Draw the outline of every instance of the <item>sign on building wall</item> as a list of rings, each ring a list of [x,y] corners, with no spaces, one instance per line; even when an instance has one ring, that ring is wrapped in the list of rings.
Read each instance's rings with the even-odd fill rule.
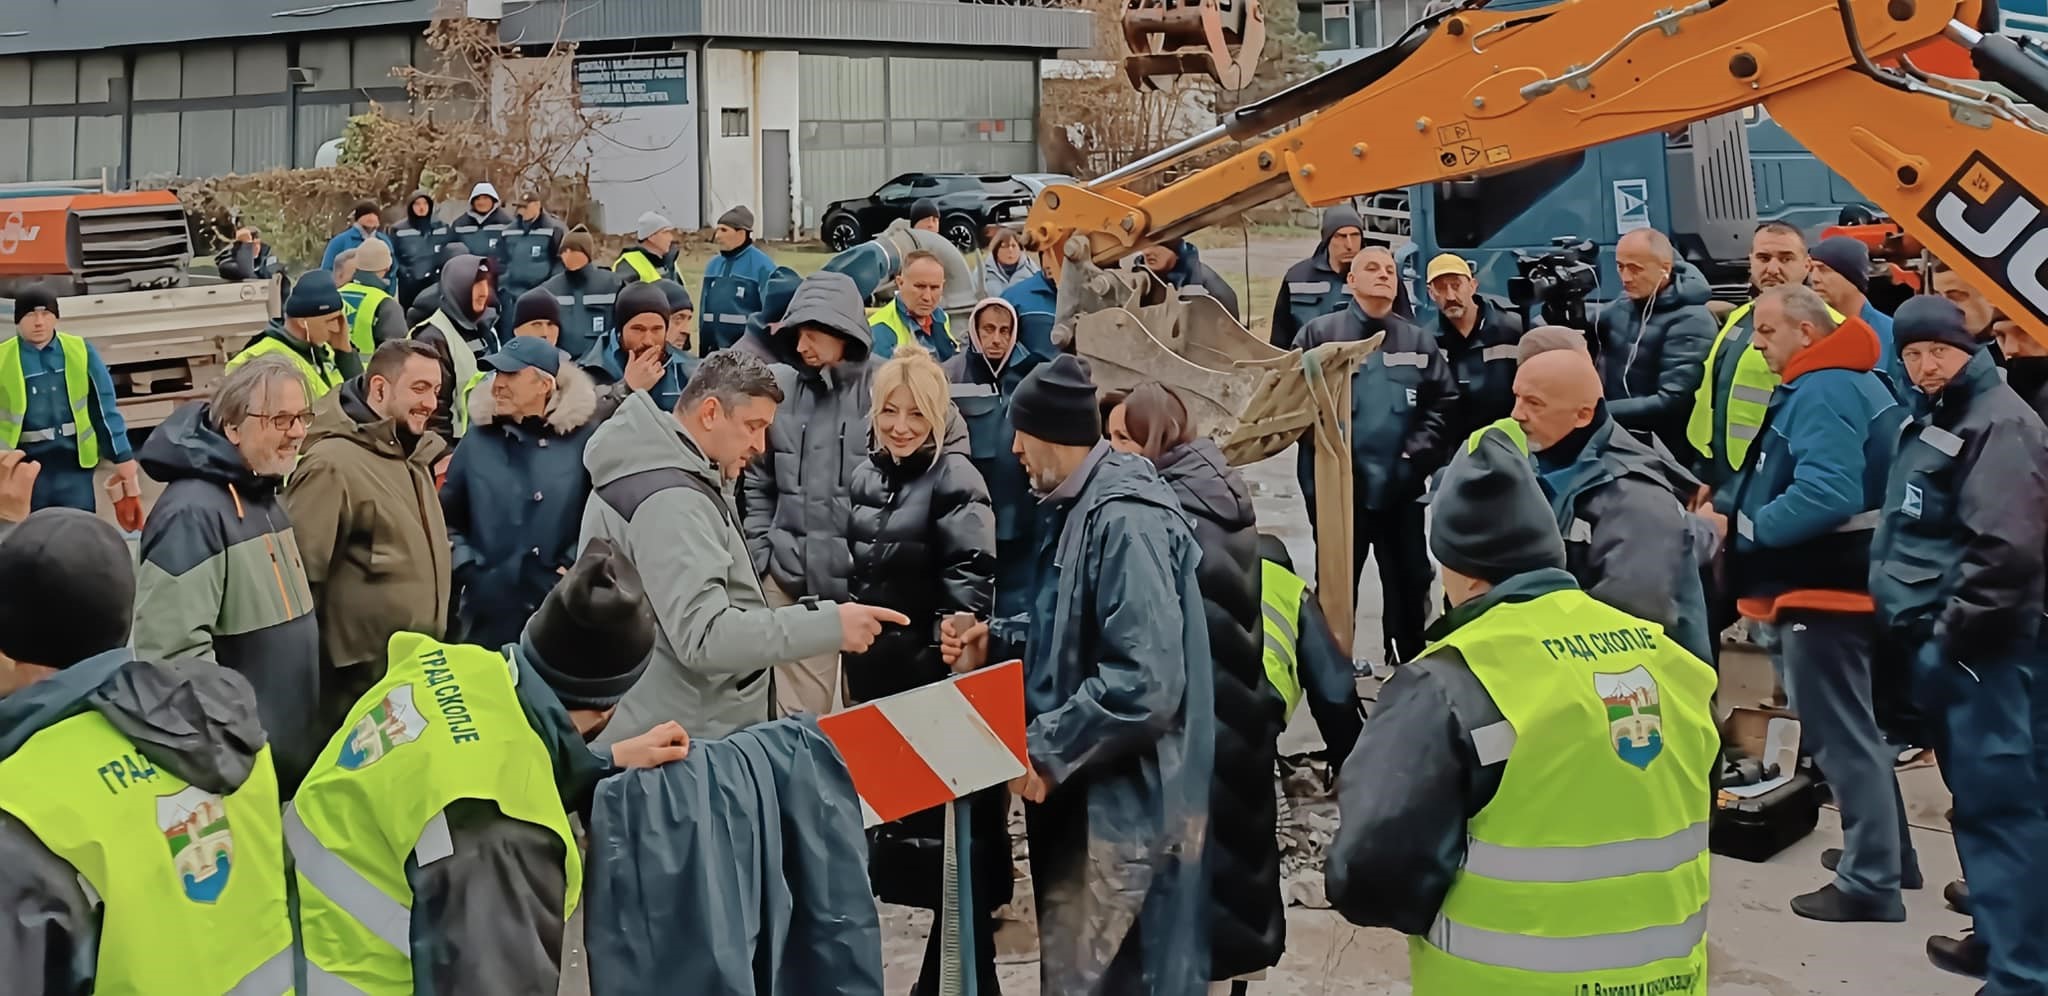
[[[587,107],[634,107],[684,105],[688,103],[688,53],[661,53],[587,57],[576,59],[576,80],[583,105]]]

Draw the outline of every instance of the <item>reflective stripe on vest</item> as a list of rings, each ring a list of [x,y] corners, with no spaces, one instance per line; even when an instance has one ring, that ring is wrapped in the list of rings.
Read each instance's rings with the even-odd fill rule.
[[[1285,719],[1290,720],[1302,697],[1298,661],[1301,599],[1308,585],[1304,579],[1272,561],[1262,561],[1262,614],[1264,641],[1264,668],[1269,681],[1283,699]]]
[[[632,270],[641,282],[652,283],[664,278],[658,268],[650,262],[644,253],[628,251],[622,253],[615,262],[613,269],[617,273],[621,264]]]
[[[339,289],[353,349],[364,358],[370,356],[378,344],[375,340],[374,329],[377,312],[383,302],[393,296],[384,290],[352,281]]]
[[[391,638],[389,673],[353,705],[340,732],[328,742],[294,799],[287,836],[299,883],[301,933],[312,990],[398,996],[414,991],[409,937],[412,896],[405,871],[408,855],[425,865],[451,852],[442,812],[457,799],[487,799],[510,819],[548,828],[564,843],[564,919],[573,914],[583,885],[580,857],[555,785],[551,754],[528,722],[516,696],[516,671],[504,654],[478,647],[443,644],[418,634],[401,633]]]
[[[82,338],[58,332],[55,337],[63,359],[65,384],[72,420],[68,426],[49,427],[39,432],[24,432],[28,401],[26,377],[21,358],[21,337],[17,335],[0,341],[0,448],[14,449],[23,441],[42,441],[76,436],[79,466],[88,470],[99,464],[99,438],[92,426],[89,408],[91,401],[90,371],[92,359],[91,349]]]
[[[1708,898],[1710,777],[1719,755],[1719,738],[1708,703],[1716,682],[1712,671],[1669,639],[1659,627],[1599,603],[1575,587],[1516,602],[1500,602],[1438,643],[1457,651],[1497,704],[1511,733],[1487,738],[1505,745],[1506,765],[1495,797],[1468,821],[1468,854],[1428,935],[1410,939],[1413,987],[1418,996],[1479,993],[1612,992],[1704,993],[1705,989],[1705,917]]]
[[[1741,468],[1766,416],[1769,399],[1780,381],[1760,351],[1746,343],[1737,357],[1726,401],[1726,412],[1714,412],[1718,388],[1716,366],[1727,359],[1719,354],[1730,332],[1753,312],[1753,301],[1736,308],[1720,328],[1704,362],[1704,371],[1687,424],[1687,439],[1700,455],[1719,460],[1730,473]],[[1725,442],[1727,453],[1715,454],[1716,430]],[[1830,306],[1829,313],[1837,323],[1847,320]]]
[[[465,399],[468,391],[478,381],[480,370],[476,354],[462,333],[454,327],[452,320],[444,312],[438,311],[413,329],[413,337],[417,337],[420,328],[430,325],[440,331],[451,359],[456,389],[451,391],[451,413],[452,431],[458,439],[465,435],[469,424],[469,416]]]
[[[274,353],[288,358],[305,379],[310,393],[309,400],[317,400],[342,384],[345,379],[333,364],[328,346],[313,347],[323,353],[324,363],[317,365],[286,345],[268,336],[264,336],[232,358],[226,366],[227,372],[232,372],[256,357]]]
[[[1836,533],[1851,533],[1873,531],[1880,525],[1883,513],[1882,509],[1871,509],[1855,514],[1829,532]],[[1754,522],[1747,513],[1738,512],[1736,519],[1737,534],[1744,539],[1754,541]]]
[[[0,807],[28,828],[49,851],[74,869],[89,897],[97,895],[101,923],[94,984],[99,993],[229,993],[235,996],[279,996],[292,990],[292,932],[278,814],[278,791],[269,747],[260,750],[242,786],[224,796],[187,784],[166,768],[154,765],[98,712],[89,711],[39,730],[0,767]]]

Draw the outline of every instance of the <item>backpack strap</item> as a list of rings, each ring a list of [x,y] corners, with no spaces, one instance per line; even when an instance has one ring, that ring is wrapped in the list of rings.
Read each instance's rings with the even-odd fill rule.
[[[677,488],[684,488],[698,492],[709,499],[729,528],[738,528],[733,509],[721,491],[700,477],[676,468],[655,468],[619,478],[595,489],[597,496],[629,523],[643,504],[657,494]]]

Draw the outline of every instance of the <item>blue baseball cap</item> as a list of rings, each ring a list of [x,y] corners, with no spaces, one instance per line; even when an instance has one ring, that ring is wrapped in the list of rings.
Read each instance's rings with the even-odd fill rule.
[[[506,342],[500,349],[483,360],[485,364],[500,372],[514,373],[529,368],[538,369],[552,377],[558,374],[560,363],[560,352],[556,347],[537,337],[517,336]]]

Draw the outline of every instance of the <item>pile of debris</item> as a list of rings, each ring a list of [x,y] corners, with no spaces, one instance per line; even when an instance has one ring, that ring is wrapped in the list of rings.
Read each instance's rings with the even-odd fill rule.
[[[1289,905],[1313,909],[1330,909],[1324,886],[1324,857],[1335,836],[1340,818],[1334,790],[1335,773],[1327,760],[1316,754],[1297,754],[1278,757],[1278,835],[1283,893]]]

